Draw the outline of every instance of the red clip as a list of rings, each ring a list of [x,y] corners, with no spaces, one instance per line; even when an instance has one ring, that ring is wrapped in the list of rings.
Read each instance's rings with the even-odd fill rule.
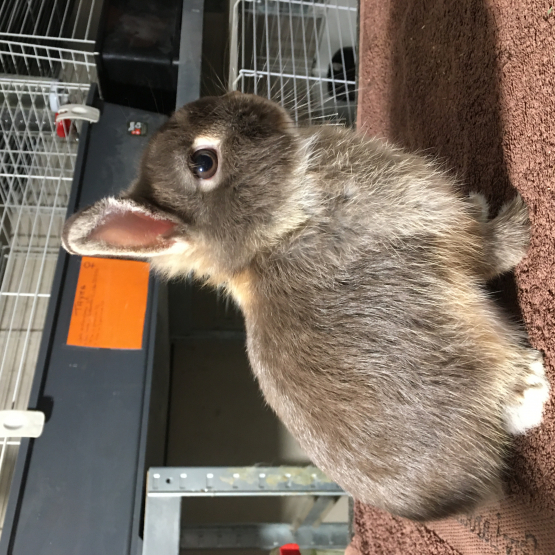
[[[56,132],[58,136],[62,138],[66,138],[69,135],[71,126],[71,121],[68,119],[64,119],[56,121]],[[58,113],[56,113],[57,117]]]
[[[301,555],[300,549],[298,545],[294,544],[290,543],[292,544],[287,544],[281,547],[280,550],[280,555]]]

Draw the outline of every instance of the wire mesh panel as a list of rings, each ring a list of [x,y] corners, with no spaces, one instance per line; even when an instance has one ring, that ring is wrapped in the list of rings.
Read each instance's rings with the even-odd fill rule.
[[[101,5],[101,0],[4,0],[0,5],[0,410],[26,409],[38,354],[49,296],[61,240],[61,233],[71,186],[77,151],[78,128],[75,123],[65,125],[59,134],[56,128],[55,115],[60,105],[84,102],[91,82],[96,80],[94,57],[94,41]],[[3,523],[12,475],[20,440],[13,438],[0,439],[0,524]]]
[[[358,10],[356,0],[332,0],[325,2],[302,0],[239,0],[232,6],[230,67],[229,84],[231,89],[262,95],[277,101],[287,107],[297,122],[320,123],[339,122],[353,124],[356,102],[357,16]]]
[[[64,77],[63,81],[74,82],[90,82],[95,80],[94,70],[94,32],[97,27],[101,6],[101,0],[4,0],[0,4],[0,73],[23,75],[37,77]]]
[[[61,233],[70,191],[77,150],[77,128],[67,128],[66,138],[57,136],[51,103],[83,102],[88,86],[68,83],[0,78],[0,368],[0,410],[26,410],[35,368],[54,271],[61,242]],[[19,439],[0,439],[0,521],[2,523]]]

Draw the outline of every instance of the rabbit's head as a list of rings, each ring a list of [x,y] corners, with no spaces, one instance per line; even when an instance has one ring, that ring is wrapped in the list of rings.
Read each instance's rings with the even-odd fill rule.
[[[242,270],[259,251],[268,248],[306,220],[302,190],[303,158],[297,130],[287,113],[275,103],[253,95],[231,93],[221,97],[207,97],[187,105],[176,112],[151,140],[143,155],[137,180],[118,198],[105,198],[75,214],[65,223],[62,245],[71,253],[93,256],[112,256],[150,259],[156,269],[168,275],[193,273],[219,281]]]

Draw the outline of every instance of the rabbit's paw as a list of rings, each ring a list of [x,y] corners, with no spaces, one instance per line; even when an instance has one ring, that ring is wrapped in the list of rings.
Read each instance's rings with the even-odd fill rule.
[[[545,376],[542,353],[537,352],[537,354],[529,365],[530,372],[524,380],[524,386],[522,391],[516,395],[512,402],[505,407],[505,426],[508,432],[514,435],[522,434],[540,424],[542,420],[544,405],[549,397],[549,384]]]

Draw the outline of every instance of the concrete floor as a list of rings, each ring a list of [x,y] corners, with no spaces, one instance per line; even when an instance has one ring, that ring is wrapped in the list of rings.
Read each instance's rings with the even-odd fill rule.
[[[242,318],[234,306],[207,289],[185,284],[170,284],[170,326],[172,338],[172,372],[169,434],[167,464],[171,466],[235,466],[297,464],[309,464],[310,460],[274,414],[265,404],[248,364]],[[291,522],[304,509],[301,498],[259,498],[255,499],[189,499],[183,502],[183,522],[196,523],[254,522]],[[333,522],[345,521],[347,517],[347,504],[345,498],[325,520]],[[198,555],[210,555],[205,551],[199,551]],[[217,551],[212,555],[223,555],[224,551]],[[196,555],[197,552],[187,551],[186,555]]]

